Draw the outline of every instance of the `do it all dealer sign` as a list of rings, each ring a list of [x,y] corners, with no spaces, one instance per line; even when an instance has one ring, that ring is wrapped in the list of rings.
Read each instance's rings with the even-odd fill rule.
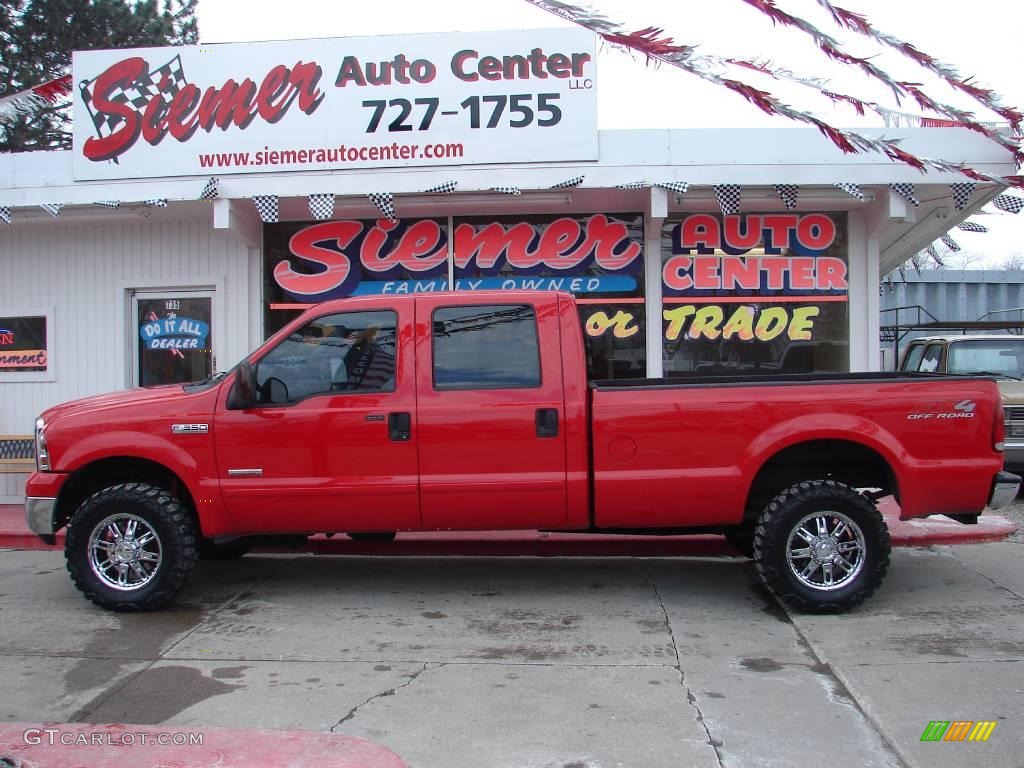
[[[382,167],[597,160],[595,35],[582,29],[501,32],[362,37],[81,52],[74,53],[74,176],[79,180]]]

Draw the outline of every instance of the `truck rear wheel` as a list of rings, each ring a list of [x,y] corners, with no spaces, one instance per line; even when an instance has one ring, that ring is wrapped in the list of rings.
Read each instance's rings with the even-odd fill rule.
[[[122,611],[142,611],[155,609],[170,601],[188,581],[198,557],[196,522],[183,504],[164,489],[141,483],[124,483],[102,489],[87,499],[75,513],[68,526],[65,544],[66,565],[74,585],[90,600],[101,607]]]
[[[795,484],[774,498],[761,515],[754,535],[754,558],[760,578],[781,599],[801,611],[815,613],[833,613],[847,610],[861,603],[874,592],[883,580],[888,568],[891,548],[888,530],[875,504],[847,485],[830,480],[817,480]]]

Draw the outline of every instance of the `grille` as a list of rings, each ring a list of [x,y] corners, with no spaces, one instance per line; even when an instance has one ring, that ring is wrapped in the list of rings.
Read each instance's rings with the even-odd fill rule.
[[[1006,439],[1024,440],[1024,406],[1004,407]]]

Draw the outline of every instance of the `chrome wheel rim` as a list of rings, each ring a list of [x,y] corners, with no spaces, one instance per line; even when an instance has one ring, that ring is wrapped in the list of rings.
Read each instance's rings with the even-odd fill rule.
[[[823,511],[806,515],[793,528],[787,542],[786,555],[791,574],[803,585],[818,591],[832,591],[844,587],[857,577],[864,565],[866,546],[862,530],[851,518],[837,511]]]
[[[159,536],[152,526],[140,517],[125,512],[109,516],[96,525],[89,538],[89,561],[92,571],[105,586],[120,591],[130,591],[140,589],[152,581],[159,569],[162,561],[162,546]]]

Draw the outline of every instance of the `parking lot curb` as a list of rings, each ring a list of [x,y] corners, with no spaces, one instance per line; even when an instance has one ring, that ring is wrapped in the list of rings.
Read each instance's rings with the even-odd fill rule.
[[[278,730],[108,724],[0,723],[0,760],[7,757],[7,764],[28,768],[111,768],[129,765],[144,768],[171,766],[178,768],[238,768],[254,766],[287,766],[301,768],[407,768],[407,764],[391,750],[358,738],[327,732],[291,730]]]
[[[738,553],[721,536],[709,534],[682,536],[637,536],[613,534],[555,533],[532,531],[485,531],[481,532],[444,532],[400,533],[393,542],[354,541],[343,535],[330,538],[320,535],[308,539],[305,551],[316,554],[375,556],[548,556],[593,557],[629,556],[646,557],[700,556],[733,556]],[[965,525],[942,516],[906,521],[899,520],[899,508],[890,500],[882,499],[879,507],[888,524],[893,547],[920,547],[1000,541],[1016,531],[1014,522],[995,514],[983,514],[976,525]],[[57,550],[63,548],[63,531],[58,533],[56,545],[47,545],[27,529],[22,505],[0,505],[0,548],[31,550]],[[260,548],[255,551],[294,551]]]

